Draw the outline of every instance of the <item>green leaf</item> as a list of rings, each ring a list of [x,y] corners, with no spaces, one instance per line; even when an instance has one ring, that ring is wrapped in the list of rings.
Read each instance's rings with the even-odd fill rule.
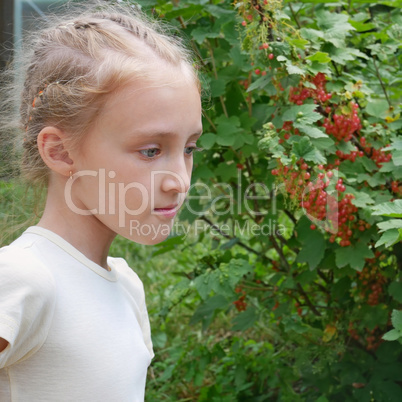
[[[315,148],[307,137],[302,137],[299,141],[294,143],[292,150],[293,154],[298,158],[303,158],[304,160],[313,162],[317,164],[326,163],[326,159],[317,148]]]
[[[241,122],[237,116],[232,116],[229,118],[224,117],[226,116],[221,116],[216,119],[217,127],[217,136],[216,141],[219,145],[226,146],[231,146],[234,144],[236,137],[235,133],[236,135],[243,130],[239,127]]]
[[[215,134],[211,133],[206,133],[202,135],[199,140],[201,147],[205,148],[206,149],[211,149],[216,142],[217,137]]]
[[[317,230],[310,230],[309,238],[303,238],[299,240],[303,242],[303,245],[298,255],[297,260],[299,262],[304,262],[308,263],[310,270],[314,270],[319,264],[322,260],[325,254],[326,244],[323,235]]]
[[[322,31],[324,31],[324,38],[328,41],[339,47],[343,44],[343,40],[346,36],[350,30],[354,30],[353,26],[348,22],[349,17],[347,15],[339,13],[332,13],[326,10],[321,10],[316,13],[317,24]]]
[[[286,68],[288,73],[291,74],[295,74],[303,76],[305,75],[305,70],[293,64],[289,61],[287,62],[286,63]]]
[[[324,64],[328,63],[332,60],[331,59],[328,54],[323,52],[317,51],[317,52],[310,56],[306,57],[306,59],[311,61],[314,62],[314,61],[319,63]]]
[[[219,79],[215,79],[211,80],[210,84],[211,94],[212,97],[218,97],[224,94],[225,92],[226,84],[226,80],[221,78],[217,78]]]
[[[249,307],[244,311],[240,313],[232,320],[233,324],[232,331],[243,331],[247,329],[252,327],[258,319],[259,318],[257,310],[255,307]]]
[[[272,76],[267,74],[268,75],[260,77],[257,79],[248,87],[247,92],[250,92],[256,89],[263,89],[269,85],[273,87],[272,80]]]
[[[360,271],[362,270],[365,264],[365,258],[373,258],[374,256],[373,252],[369,249],[368,245],[362,242],[361,240],[350,246],[338,248],[335,252],[336,262],[337,266],[341,268],[350,265],[354,269]]]
[[[391,320],[394,327],[396,329],[399,331],[402,331],[402,311],[394,310],[393,309],[391,316]]]
[[[378,326],[379,327],[386,324],[389,318],[389,312],[384,304],[380,304],[373,306],[367,305],[362,305],[360,310],[362,321],[361,323],[363,327],[367,327],[367,328],[372,330]]]
[[[216,5],[212,4],[206,4],[205,9],[212,15],[217,18],[222,19],[226,21],[230,21],[237,15],[236,11]]]
[[[358,32],[368,31],[373,29],[376,28],[376,25],[372,23],[366,23],[359,21],[348,20],[353,27]]]
[[[380,215],[390,217],[402,218],[402,200],[396,200],[392,202],[388,202],[373,207],[373,215]]]
[[[202,321],[210,322],[214,315],[217,310],[224,309],[228,304],[227,300],[221,295],[216,295],[206,300],[204,303],[199,305],[190,320],[190,324],[192,325]]]
[[[378,223],[377,224],[377,225],[380,229],[380,233],[381,232],[391,229],[402,229],[402,219],[392,219],[390,220]]]
[[[334,148],[335,143],[331,138],[327,137],[328,138],[314,138],[314,145],[315,145],[317,149],[329,152],[335,153],[335,146]]]
[[[294,38],[290,38],[287,40],[289,44],[300,49],[305,49],[305,46],[308,45],[309,41],[304,39]]]
[[[397,166],[402,166],[402,152],[401,150],[397,150],[392,153],[392,159],[393,163]]]
[[[380,185],[385,185],[386,181],[385,176],[378,172],[373,175],[365,174],[358,174],[356,177],[358,183],[361,183],[365,181],[373,188],[374,188]]]
[[[393,341],[397,340],[402,337],[402,332],[395,329],[392,329],[383,335],[382,339],[386,340],[387,341]]]
[[[388,102],[385,100],[375,100],[377,101],[372,101],[368,103],[366,108],[365,109],[366,112],[370,115],[379,118],[386,118],[389,107]]]
[[[324,38],[324,33],[321,31],[313,29],[306,28],[302,28],[300,31],[301,36],[305,39],[312,42],[318,42],[316,41],[320,38]]]
[[[371,204],[374,204],[375,202],[367,193],[359,192],[353,189],[353,190],[349,191],[356,197],[351,200],[352,204],[359,208],[364,208]]]
[[[402,139],[400,138],[395,138],[394,140],[393,138],[392,144],[383,149],[385,150],[402,150]]]
[[[305,76],[305,70],[293,64],[292,63],[289,59],[284,56],[281,55],[277,57],[277,61],[285,61],[285,65],[287,70],[289,74],[293,74]]]
[[[296,126],[294,127],[299,129],[299,130],[310,137],[315,139],[318,138],[329,138],[327,134],[325,133],[320,129],[316,127],[311,126],[302,124],[297,124],[297,128]]]
[[[315,111],[318,106],[314,104],[306,104],[298,106],[293,106],[289,108],[283,113],[282,118],[283,121],[291,121],[295,124],[302,125],[310,125],[316,121],[321,119],[321,115]]]
[[[191,33],[192,37],[194,38],[197,43],[202,44],[206,38],[216,38],[220,37],[220,33],[218,32],[211,32],[210,28],[199,27],[199,28],[194,29]]]
[[[234,289],[237,283],[242,279],[245,274],[249,273],[252,269],[248,262],[242,259],[233,259],[227,264],[222,262],[218,268],[214,270],[210,270],[194,279],[194,284],[203,301],[207,299],[211,292],[230,298],[235,294]]]
[[[400,303],[402,303],[402,282],[397,282],[395,281],[391,283],[388,289],[388,293],[397,301]]]
[[[376,243],[375,246],[376,248],[382,245],[385,245],[385,247],[389,247],[391,246],[400,240],[400,234],[398,229],[391,229],[384,232],[381,237]],[[402,298],[401,301],[402,303]]]
[[[360,158],[361,163],[362,163],[366,170],[366,171],[371,172],[372,172],[379,169],[378,168],[374,161],[365,156],[364,156]]]
[[[220,178],[226,182],[227,182],[231,179],[237,177],[237,169],[236,164],[232,163],[225,162],[221,162],[215,169],[215,175],[219,176]]]
[[[334,62],[342,65],[346,65],[349,62],[354,60],[355,56],[351,54],[351,52],[347,51],[350,49],[342,48],[338,48],[334,46],[333,45],[333,49],[331,49],[330,53],[330,57]]]

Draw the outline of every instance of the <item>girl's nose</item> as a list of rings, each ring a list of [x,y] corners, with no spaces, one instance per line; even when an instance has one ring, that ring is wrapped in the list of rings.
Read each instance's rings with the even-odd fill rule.
[[[163,176],[162,181],[162,190],[166,192],[171,192],[171,191],[179,193],[187,193],[190,187],[191,175],[191,166],[187,166],[189,162],[184,161],[180,161],[173,164],[173,168],[162,172]]]

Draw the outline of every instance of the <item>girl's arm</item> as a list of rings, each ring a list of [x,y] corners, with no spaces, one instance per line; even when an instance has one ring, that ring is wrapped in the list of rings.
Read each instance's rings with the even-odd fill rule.
[[[0,338],[0,354],[8,345],[8,341],[4,340],[6,339]]]

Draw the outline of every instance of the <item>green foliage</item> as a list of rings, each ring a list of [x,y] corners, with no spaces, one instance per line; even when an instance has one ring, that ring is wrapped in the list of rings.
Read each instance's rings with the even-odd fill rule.
[[[399,401],[402,396],[402,345],[384,340],[400,339],[400,328],[395,325],[402,301],[400,234],[402,159],[400,104],[401,94],[401,25],[400,6],[394,2],[381,3],[308,1],[292,2],[278,0],[242,2],[190,0],[172,1],[152,0],[143,2],[143,7],[153,12],[156,18],[166,19],[185,35],[196,56],[204,86],[204,133],[199,142],[205,151],[196,155],[190,198],[181,215],[191,232],[176,233],[175,243],[156,246],[153,254],[165,253],[176,276],[151,309],[157,356],[148,387],[148,400],[251,401],[372,401]]]
[[[377,242],[375,246],[378,247],[384,245],[388,247],[402,240],[402,219],[392,219],[376,224],[383,233],[381,237]],[[373,207],[373,215],[380,215],[390,217],[402,218],[402,200],[395,200],[394,202],[390,202],[386,203]]]

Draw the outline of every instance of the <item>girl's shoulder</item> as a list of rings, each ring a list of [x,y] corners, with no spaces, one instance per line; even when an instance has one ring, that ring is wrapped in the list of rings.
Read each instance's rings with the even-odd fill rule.
[[[137,274],[128,264],[125,259],[121,258],[113,257],[108,257],[108,264],[111,268],[116,271],[119,278],[119,280],[122,284],[124,286],[132,288],[134,287],[138,291],[143,292],[143,284],[141,280]]]
[[[28,247],[23,247],[13,244],[0,249],[0,337],[8,341],[9,345],[0,355],[0,369],[25,359],[37,351],[43,345],[52,321],[56,299],[56,288],[52,274]]]
[[[12,243],[11,245],[0,248],[0,285],[2,292],[7,288],[12,289],[18,288],[23,289],[31,295],[36,295],[42,298],[54,297],[55,285],[54,280],[52,275],[48,268],[44,265],[30,249],[29,247],[25,247]]]

